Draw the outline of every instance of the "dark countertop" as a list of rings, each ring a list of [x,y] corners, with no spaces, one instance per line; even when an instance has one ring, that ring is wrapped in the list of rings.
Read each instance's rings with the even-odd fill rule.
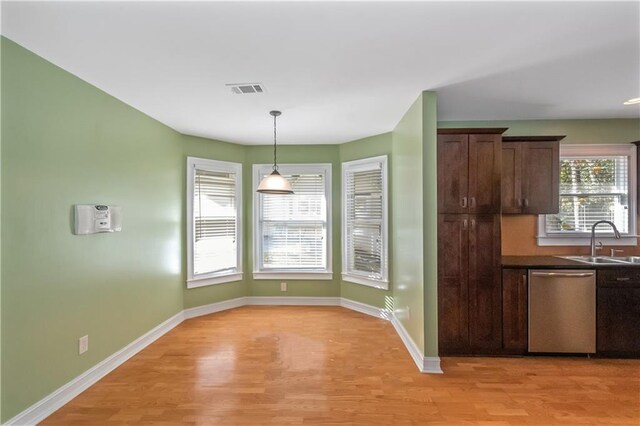
[[[600,264],[594,265],[553,256],[502,256],[502,268],[507,269],[529,269],[533,268],[548,269],[586,269],[623,268],[639,268],[640,264],[628,264],[624,263],[616,264]]]

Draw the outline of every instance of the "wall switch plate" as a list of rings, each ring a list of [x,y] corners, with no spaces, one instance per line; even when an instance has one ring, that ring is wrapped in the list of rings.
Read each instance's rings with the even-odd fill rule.
[[[89,347],[89,340],[88,335],[86,335],[79,338],[79,354],[82,354],[88,351]]]
[[[287,290],[287,282],[282,282],[281,281],[280,286],[282,292],[286,292]]]

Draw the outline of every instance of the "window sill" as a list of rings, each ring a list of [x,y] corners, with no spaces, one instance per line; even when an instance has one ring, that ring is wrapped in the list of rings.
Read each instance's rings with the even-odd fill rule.
[[[196,288],[206,286],[226,283],[240,281],[243,279],[243,272],[236,272],[229,274],[211,277],[195,278],[187,280],[187,289]]]
[[[263,271],[261,272],[254,272],[252,277],[256,280],[275,280],[279,279],[300,280],[333,280],[333,272],[289,272],[279,271],[267,272]]]
[[[353,283],[367,286],[379,289],[388,290],[389,288],[389,282],[381,280],[376,280],[355,275],[344,273],[342,275],[342,280]]]
[[[538,246],[590,246],[590,236],[537,236],[537,242]],[[620,239],[616,239],[611,237],[598,237],[597,234],[595,239],[596,243],[601,242],[605,246],[636,246],[638,242],[637,236],[624,236]]]

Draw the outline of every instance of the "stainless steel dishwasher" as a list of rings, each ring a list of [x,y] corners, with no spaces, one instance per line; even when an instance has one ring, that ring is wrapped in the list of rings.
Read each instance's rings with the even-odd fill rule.
[[[529,275],[529,321],[528,340],[529,352],[542,353],[595,353],[596,347],[596,279],[595,270],[530,270]]]

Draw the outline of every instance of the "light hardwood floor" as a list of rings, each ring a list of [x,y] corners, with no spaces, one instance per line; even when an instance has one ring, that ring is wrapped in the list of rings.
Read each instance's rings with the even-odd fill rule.
[[[640,425],[640,361],[554,358],[443,358],[444,375],[420,374],[390,323],[339,307],[244,307],[186,321],[45,420],[48,425],[158,424],[245,425],[275,424],[362,425],[477,424],[490,425],[611,424]]]

